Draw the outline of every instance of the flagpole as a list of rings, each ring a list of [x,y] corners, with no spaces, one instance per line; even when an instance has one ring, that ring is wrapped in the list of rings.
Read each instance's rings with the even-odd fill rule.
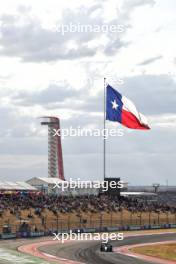
[[[104,135],[103,142],[103,177],[105,181],[106,175],[106,140]],[[104,132],[105,134],[106,124],[106,78],[104,78]]]

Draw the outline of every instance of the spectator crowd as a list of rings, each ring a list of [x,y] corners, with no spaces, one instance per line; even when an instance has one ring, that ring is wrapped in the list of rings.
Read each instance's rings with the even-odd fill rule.
[[[72,196],[63,196],[47,195],[40,192],[36,193],[32,192],[15,192],[8,194],[4,193],[0,193],[0,215],[2,215],[5,210],[10,210],[10,214],[20,215],[20,210],[29,210],[29,218],[33,216],[30,215],[30,210],[32,207],[35,211],[35,214],[40,216],[43,210],[47,209],[51,211],[55,214],[59,214],[72,213],[80,214],[82,212],[86,213],[87,212],[95,213],[106,212],[108,213],[113,212],[119,212],[123,210],[127,210],[134,213],[137,212],[169,212],[176,213],[176,206],[171,206],[166,202],[155,201],[143,199],[113,196],[109,196],[106,194],[104,194],[97,196],[92,195],[88,196],[70,197]]]

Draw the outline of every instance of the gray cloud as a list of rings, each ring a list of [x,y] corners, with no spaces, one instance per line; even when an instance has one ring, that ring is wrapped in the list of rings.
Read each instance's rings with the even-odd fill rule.
[[[159,55],[161,56],[156,56],[152,58],[150,58],[140,63],[139,65],[143,66],[146,65],[150,64],[154,62],[163,58],[163,56]]]
[[[154,129],[149,132],[140,131],[135,131],[129,134],[127,132],[124,137],[109,138],[107,142],[107,177],[120,177],[124,180],[134,184],[151,184],[154,182],[165,183],[166,179],[168,179],[170,184],[176,184],[175,177],[175,173],[172,167],[175,159],[175,143],[173,139],[176,131],[167,131],[167,133],[161,129]],[[1,165],[0,167],[1,175],[6,174],[9,179],[19,178],[24,180],[34,176],[47,176],[47,136],[40,138],[26,138],[17,140],[12,138],[2,144],[0,141],[1,151]],[[97,138],[87,137],[81,138],[72,137],[63,140],[64,165],[66,177],[86,179],[102,179],[103,171],[103,157],[102,153],[103,147],[103,142],[101,138]],[[11,150],[11,157],[2,150],[9,147]]]
[[[119,91],[134,102],[139,110],[147,115],[153,115],[171,113],[175,113],[176,89],[175,81],[171,76],[167,75],[139,75],[124,79],[124,85],[115,87]],[[15,92],[15,93],[7,91],[8,94],[11,94],[11,98],[13,102],[17,106],[24,106],[41,105],[48,109],[68,109],[68,107],[72,110],[77,110],[85,112],[103,112],[103,86],[96,96],[90,95],[89,86],[90,85],[87,81],[87,85],[79,91],[74,90],[68,83],[56,84],[50,84],[47,89],[38,92],[38,91],[32,93],[22,92]]]
[[[13,101],[16,105],[30,106],[35,105],[42,105],[46,107],[52,106],[52,104],[58,103],[58,105],[62,106],[65,101],[65,100],[72,99],[74,102],[74,99],[81,97],[80,91],[76,91],[71,88],[68,83],[64,82],[65,83],[59,83],[61,84],[52,83],[45,89],[41,91],[36,91],[32,93],[23,91],[12,93],[11,97]]]
[[[150,5],[152,6],[157,2],[154,0],[144,0],[146,1],[140,0],[124,0],[123,2],[123,6],[122,6],[124,10],[128,10],[128,11],[133,9],[133,8],[146,5]]]
[[[64,35],[54,29],[49,29],[43,28],[41,23],[32,13],[32,7],[23,5],[17,8],[18,14],[14,16],[13,15],[5,14],[0,17],[1,26],[0,29],[0,37],[1,47],[0,54],[11,57],[19,57],[22,61],[29,62],[47,62],[60,60],[71,60],[86,57],[93,57],[98,52],[111,56],[115,54],[123,47],[124,47],[130,44],[122,39],[123,33],[113,32],[109,31],[105,33],[101,32],[66,32]],[[129,25],[130,17],[130,13],[133,9],[135,7],[148,4],[152,5],[155,1],[151,0],[144,1],[138,0],[130,1],[126,0],[123,5],[121,12],[120,14],[117,7],[117,18],[113,19],[107,23],[103,17],[104,9],[104,3],[107,1],[95,1],[94,5],[86,8],[83,6],[75,10],[67,9],[63,10],[62,18],[56,24],[56,29],[61,25],[77,24],[82,25],[89,25],[93,27],[96,25],[101,26],[105,24],[109,26],[112,25],[123,25],[126,29],[131,26]],[[94,41],[95,44],[102,36],[106,36],[106,42],[98,43],[91,47],[90,42]],[[97,11],[99,11],[98,16],[93,15]]]
[[[37,62],[50,61],[55,61],[59,59],[70,59],[68,60],[84,57],[91,57],[95,55],[98,50],[107,54],[111,54],[118,51],[125,43],[120,38],[121,33],[117,33],[89,32],[84,32],[86,33],[78,32],[73,33],[71,32],[65,33],[64,35],[59,32],[54,32],[54,30],[44,29],[38,19],[30,16],[24,11],[24,15],[20,14],[15,16],[3,14],[0,19],[2,24],[0,30],[0,39],[2,50],[1,48],[0,54],[8,56],[18,57],[25,61],[33,61]],[[63,13],[62,20],[58,21],[56,28],[60,25],[69,25],[70,23],[84,25],[90,25],[93,27],[96,25],[102,26],[105,22],[103,16],[92,16],[93,12],[103,9],[102,4],[98,3],[91,7],[86,9],[82,7],[76,10],[66,9]],[[101,36],[106,34],[108,41],[107,46],[103,43],[90,48],[89,42],[93,40],[98,40]],[[108,25],[114,25],[123,24],[123,22],[118,18],[109,22]],[[75,47],[70,46],[70,41],[74,43]]]
[[[167,113],[175,113],[176,89],[176,85],[174,80],[168,75],[143,75],[139,76],[133,77],[125,79],[125,84],[121,92],[125,95],[133,100],[141,111],[142,112],[153,115]]]
[[[25,137],[35,136],[35,133],[34,128],[37,127],[37,123],[38,121],[31,117],[22,116],[19,114],[18,107],[14,106],[1,106],[0,111],[0,116],[1,122],[0,127],[1,125],[0,133],[0,137],[5,140],[6,137],[7,141],[12,137],[16,138]],[[12,149],[7,147],[7,151],[9,151]]]

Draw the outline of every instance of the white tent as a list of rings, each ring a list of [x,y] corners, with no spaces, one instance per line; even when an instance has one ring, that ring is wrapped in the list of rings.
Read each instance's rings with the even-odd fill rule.
[[[34,177],[30,179],[26,182],[29,184],[33,186],[38,189],[38,190],[43,191],[46,193],[59,193],[60,191],[61,190],[57,187],[64,181],[57,178],[47,177],[49,178],[45,177]]]
[[[20,181],[20,182],[4,181],[0,181],[0,190],[3,191],[37,191],[37,189],[29,184],[25,182]]]

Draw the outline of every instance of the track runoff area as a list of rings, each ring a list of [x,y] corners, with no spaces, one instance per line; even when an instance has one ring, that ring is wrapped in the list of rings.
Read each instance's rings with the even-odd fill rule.
[[[100,249],[101,241],[89,240],[80,241],[76,240],[67,240],[62,243],[62,241],[49,237],[38,238],[29,240],[27,239],[5,240],[0,242],[0,264],[13,263],[21,263],[25,264],[29,263],[34,264],[58,263],[63,264],[63,263],[72,264],[84,263],[97,264],[109,264],[113,263],[120,264],[143,264],[152,263],[169,264],[176,263],[175,260],[160,259],[157,257],[146,256],[138,252],[138,248],[145,245],[148,246],[152,245],[154,247],[159,245],[163,245],[163,243],[173,245],[176,243],[176,229],[164,230],[136,231],[124,232],[124,240],[118,240],[110,241],[113,247],[113,252],[101,252]]]

